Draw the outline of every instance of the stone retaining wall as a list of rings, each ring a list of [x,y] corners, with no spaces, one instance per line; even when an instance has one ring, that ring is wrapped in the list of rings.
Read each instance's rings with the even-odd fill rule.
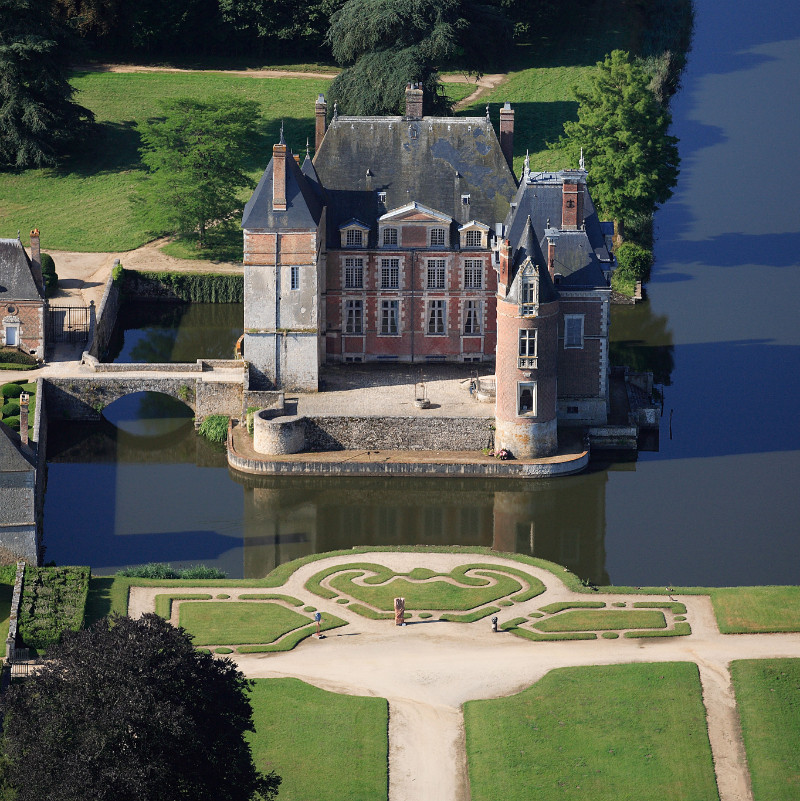
[[[589,457],[588,451],[569,461],[541,463],[518,463],[511,461],[499,461],[490,463],[446,464],[432,462],[398,463],[376,462],[366,463],[344,462],[299,462],[265,461],[248,459],[233,452],[228,447],[228,463],[232,468],[249,474],[272,475],[325,475],[348,476],[384,476],[395,475],[441,477],[463,477],[544,478],[571,474],[582,471],[588,465]]]
[[[488,445],[493,433],[489,426],[494,421],[483,418],[407,417],[352,417],[328,416],[306,418],[306,449],[324,451],[358,449],[381,450],[432,450],[459,451],[480,450]]]
[[[119,285],[113,281],[113,269],[107,280],[103,296],[91,328],[87,347],[84,353],[98,359],[102,358],[106,351],[116,322],[121,301]]]

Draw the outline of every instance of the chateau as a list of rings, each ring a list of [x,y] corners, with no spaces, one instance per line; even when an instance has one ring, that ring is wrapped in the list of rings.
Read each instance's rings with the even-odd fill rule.
[[[527,162],[519,183],[512,170],[514,112],[507,102],[501,110],[499,140],[489,117],[425,117],[422,89],[408,85],[404,117],[347,117],[334,112],[328,126],[325,97],[316,100],[316,155],[301,163],[281,139],[243,215],[245,282],[244,349],[253,388],[317,391],[320,366],[327,362],[494,362],[496,379],[496,445],[522,458],[551,455],[557,450],[557,425],[603,425],[608,416],[608,344],[612,226],[599,221],[588,192],[584,169],[532,173]]]

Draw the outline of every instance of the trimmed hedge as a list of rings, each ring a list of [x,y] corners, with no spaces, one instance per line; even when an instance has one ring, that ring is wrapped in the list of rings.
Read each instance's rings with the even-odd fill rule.
[[[36,358],[15,348],[0,348],[0,363],[10,363],[24,365],[31,365],[35,366],[37,362]]]
[[[3,423],[13,430],[19,431],[20,424],[20,420],[19,416],[10,416],[8,417],[4,417],[2,420]]]
[[[23,388],[20,384],[14,383],[7,383],[0,387],[0,393],[4,399],[18,399],[23,392]],[[1,352],[0,355],[0,361],[4,360],[5,352]]]
[[[10,400],[4,404],[0,410],[0,414],[3,418],[13,416],[19,416],[20,406],[19,402],[15,400]]]
[[[145,272],[126,269],[122,272],[124,276],[124,293],[135,296],[178,299],[187,302],[228,303],[242,303],[244,295],[244,280],[241,274]]]
[[[40,653],[58,642],[64,630],[78,631],[83,624],[91,572],[89,567],[49,567],[39,568],[26,565],[19,619],[19,632],[25,644]]]

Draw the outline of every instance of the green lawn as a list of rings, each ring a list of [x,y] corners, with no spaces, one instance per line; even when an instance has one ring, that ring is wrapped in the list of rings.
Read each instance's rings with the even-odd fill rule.
[[[538,622],[534,623],[533,627],[541,631],[549,632],[560,631],[590,631],[636,629],[666,629],[666,622],[663,612],[654,610],[592,610],[578,609],[565,612]]]
[[[383,566],[366,563],[356,563],[326,569],[312,577],[306,584],[307,589],[323,597],[333,597],[333,593],[319,583],[328,576],[330,585],[339,593],[388,612],[394,608],[394,598],[400,596],[406,598],[406,608],[410,610],[470,610],[508,595],[516,595],[517,600],[526,600],[543,592],[545,586],[537,579],[513,568],[497,568],[490,565],[464,564],[447,574],[439,574],[429,570],[417,569],[408,574],[397,574]],[[377,575],[367,575],[364,586],[353,581],[371,570]],[[452,578],[459,584],[451,584],[443,578]],[[480,568],[479,573],[466,574]]]
[[[697,666],[690,663],[660,663],[558,669],[547,674],[542,680],[516,696],[488,701],[471,701],[465,705],[466,737],[472,801],[521,801],[557,799],[568,801],[710,801],[718,798]]]
[[[13,592],[13,584],[0,583],[0,636],[4,642],[7,639],[10,614],[11,601]]]
[[[800,739],[800,659],[764,659],[731,662],[731,670],[741,722],[755,801],[793,801],[800,797],[800,760],[798,756],[798,743]]]
[[[135,124],[159,113],[159,101],[184,96],[206,99],[220,93],[258,101],[265,121],[264,133],[247,170],[256,181],[269,161],[272,143],[277,140],[282,120],[288,145],[297,152],[304,151],[307,137],[314,139],[314,102],[319,92],[326,92],[329,81],[322,79],[262,79],[218,73],[90,73],[74,73],[71,83],[78,89],[75,100],[94,111],[98,125],[83,149],[61,168],[5,173],[0,184],[0,232],[28,231],[35,226],[42,230],[42,248],[90,251],[126,251],[153,239],[153,234],[164,229],[160,220],[137,215],[130,199],[143,174],[138,152],[140,141]]]
[[[179,612],[179,624],[193,635],[195,645],[267,644],[273,642],[285,634],[313,622],[310,617],[299,614],[276,603],[242,602],[221,602],[193,603],[182,603]]]
[[[341,695],[323,691],[295,679],[255,679],[252,693],[255,732],[248,735],[257,769],[277,772],[283,779],[279,793],[279,801],[385,801],[388,794],[388,706],[385,699]]]
[[[711,589],[710,594],[718,625],[722,633],[748,633],[791,632],[800,631],[800,586],[766,586],[762,587],[730,588]]]

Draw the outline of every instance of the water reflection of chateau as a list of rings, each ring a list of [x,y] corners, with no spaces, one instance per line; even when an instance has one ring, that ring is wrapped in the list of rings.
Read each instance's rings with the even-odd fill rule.
[[[245,520],[244,577],[262,576],[279,564],[308,554],[365,545],[446,545],[483,546],[545,558],[566,566],[578,575],[604,584],[608,579],[605,570],[605,470],[563,480],[537,482],[535,486],[510,481],[396,479],[337,479],[255,477],[231,474],[244,488]]]

